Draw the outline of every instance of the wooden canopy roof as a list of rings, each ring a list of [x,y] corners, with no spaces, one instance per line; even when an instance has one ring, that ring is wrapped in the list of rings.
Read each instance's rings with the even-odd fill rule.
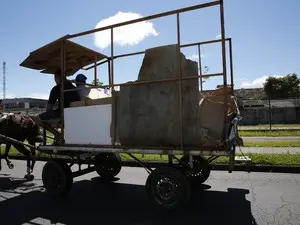
[[[19,65],[21,66],[33,69],[40,70],[41,73],[54,74],[54,72],[61,68],[61,62],[60,58],[61,54],[61,43],[62,37],[30,53],[29,56]],[[89,65],[95,62],[95,57],[97,57],[97,62],[108,57],[102,54],[82,46],[73,42],[69,40],[65,40],[65,45],[66,53],[65,57],[66,61],[66,76],[71,76],[79,70],[85,66]]]

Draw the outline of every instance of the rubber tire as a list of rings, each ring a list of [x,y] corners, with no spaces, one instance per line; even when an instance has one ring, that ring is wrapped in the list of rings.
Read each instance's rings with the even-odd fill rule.
[[[150,200],[151,204],[155,206],[157,209],[161,209],[169,211],[174,211],[186,206],[190,202],[191,194],[191,189],[190,185],[188,181],[182,172],[175,168],[169,167],[159,167],[154,170],[148,177],[146,181],[146,188],[149,200]],[[172,200],[168,203],[168,201],[164,202],[163,200],[159,200],[159,196],[156,195],[156,185],[159,180],[166,177],[170,178],[176,182],[179,187],[178,190],[177,196],[173,198],[173,203]]]
[[[191,176],[191,172],[190,174],[187,168],[187,165],[184,165],[189,163],[189,156],[185,155],[180,159],[180,162],[182,162],[185,164],[181,164],[181,169],[185,175],[192,186],[195,186],[203,183],[209,178],[211,170],[211,166],[207,160],[200,156],[193,156],[193,163],[195,167],[195,164],[201,166],[202,171],[200,172],[201,171],[196,171],[197,173],[195,176]],[[199,172],[201,173],[200,175]]]
[[[47,193],[53,196],[64,197],[68,195],[68,194],[71,190],[73,183],[73,177],[71,169],[69,167],[66,162],[60,161],[49,161],[44,165],[42,173],[42,181]],[[52,180],[55,173],[59,178],[59,185],[61,185],[57,188],[52,188],[53,184]]]
[[[97,155],[96,155],[94,159],[95,169],[96,167],[96,172],[103,178],[107,180],[111,180],[120,173],[120,172],[122,168],[122,161],[120,155],[115,153],[101,153]]]

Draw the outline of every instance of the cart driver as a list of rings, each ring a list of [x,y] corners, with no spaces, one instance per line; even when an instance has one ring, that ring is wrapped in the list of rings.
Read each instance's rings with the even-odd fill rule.
[[[59,119],[60,117],[60,107],[61,109],[60,102],[60,77],[61,73],[60,70],[57,70],[54,75],[54,77],[56,84],[52,89],[50,93],[47,105],[46,112],[40,114],[39,117],[42,120],[46,120]],[[66,108],[70,107],[70,102],[80,101],[80,97],[77,91],[75,89],[74,91],[64,92],[64,108]],[[66,79],[64,81],[64,90],[70,89],[74,89],[76,88],[71,82]],[[58,108],[54,110],[54,106],[57,101],[58,101]]]
[[[55,135],[55,137],[59,137],[60,133],[55,129],[48,123],[43,124],[43,121],[48,121],[60,119],[60,107],[61,109],[60,102],[60,74],[61,76],[60,70],[57,70],[54,75],[54,77],[56,84],[52,89],[50,93],[47,105],[46,112],[42,113],[37,116],[32,116],[31,119],[39,126],[43,127]],[[71,82],[66,79],[64,79],[64,90],[71,89],[75,89],[74,91],[64,92],[64,108],[66,108],[70,107],[70,103],[76,101],[80,101],[80,98],[77,92],[76,88]],[[58,101],[58,108],[54,110],[54,106],[57,101]]]

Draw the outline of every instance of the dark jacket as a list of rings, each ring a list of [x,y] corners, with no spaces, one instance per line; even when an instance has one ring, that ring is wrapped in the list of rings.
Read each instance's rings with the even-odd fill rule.
[[[80,101],[80,97],[76,89],[75,91],[64,92],[64,108],[66,108],[70,107],[70,104],[71,102]],[[60,85],[57,85],[53,87],[50,93],[50,94],[48,102],[49,103],[54,105],[57,100],[59,105],[58,109],[60,109]],[[71,81],[66,80],[64,82],[64,90],[73,89],[77,88],[70,82]]]

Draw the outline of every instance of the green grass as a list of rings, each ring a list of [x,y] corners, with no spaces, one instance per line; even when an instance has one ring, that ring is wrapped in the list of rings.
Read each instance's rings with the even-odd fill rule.
[[[244,142],[244,146],[247,147],[300,147],[300,141],[268,141],[264,142]]]
[[[300,154],[247,154],[247,156],[248,156],[252,159],[253,163],[260,164],[280,165],[300,165]]]
[[[282,131],[274,131],[276,130],[270,131],[261,131],[257,130],[249,131],[244,131],[242,130],[238,132],[241,137],[245,136],[243,137],[250,136],[248,137],[260,136],[273,137],[290,136],[299,136],[300,138],[300,130],[296,130]]]

